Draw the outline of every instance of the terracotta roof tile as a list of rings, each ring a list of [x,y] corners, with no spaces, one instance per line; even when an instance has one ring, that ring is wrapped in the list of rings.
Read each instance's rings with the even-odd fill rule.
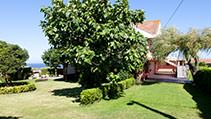
[[[157,34],[158,31],[160,26],[160,20],[147,20],[149,21],[145,21],[142,23],[137,23],[135,26],[140,29],[144,31],[153,35]]]
[[[199,59],[199,62],[211,63],[211,59]]]

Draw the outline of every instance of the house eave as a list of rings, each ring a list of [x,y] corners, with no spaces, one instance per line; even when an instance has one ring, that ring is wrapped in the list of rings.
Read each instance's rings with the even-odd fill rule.
[[[156,33],[155,34],[151,34],[145,31],[138,28],[134,25],[133,28],[144,36],[144,37],[152,39],[152,38],[156,38],[157,36],[161,34],[160,27],[161,27],[159,24],[159,26]]]

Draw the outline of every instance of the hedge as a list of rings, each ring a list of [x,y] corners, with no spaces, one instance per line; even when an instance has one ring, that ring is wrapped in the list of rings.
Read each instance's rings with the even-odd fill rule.
[[[194,82],[196,85],[198,87],[203,90],[204,90],[209,93],[211,94],[211,68],[205,67],[204,68],[200,68],[200,70],[198,70],[194,76]]]
[[[11,79],[15,80],[18,81],[16,80],[21,80],[28,79],[32,74],[32,68],[30,67],[23,67],[21,68],[15,72],[16,73],[11,74]]]
[[[95,103],[93,102],[100,101],[102,98],[107,99],[111,99],[118,98],[122,94],[124,90],[129,88],[133,86],[135,84],[135,80],[134,78],[130,78],[125,80],[115,83],[117,82],[106,83],[102,84],[103,85],[99,88],[94,88],[83,90],[80,94],[80,100],[81,104],[86,104],[84,105]]]
[[[22,85],[12,86],[8,87],[4,86],[5,87],[0,87],[0,94],[6,94],[19,93],[31,91],[35,90],[36,88],[35,84],[30,82],[23,82],[26,84]]]
[[[93,89],[89,89],[83,90],[80,94],[80,103],[85,105],[95,103],[93,102],[100,101],[101,100],[103,96],[102,91],[98,88],[91,88]]]
[[[122,96],[121,95],[124,91],[124,90],[129,88],[133,86],[135,84],[135,80],[134,78],[130,78],[119,82],[117,82],[117,85],[116,85],[112,83],[107,83],[103,84],[100,88],[102,90],[103,94],[103,98],[107,99],[107,98],[111,99],[113,98],[117,98],[118,96]]]
[[[131,87],[135,84],[135,79],[134,78],[130,78],[125,80],[126,84],[126,89],[130,88]]]

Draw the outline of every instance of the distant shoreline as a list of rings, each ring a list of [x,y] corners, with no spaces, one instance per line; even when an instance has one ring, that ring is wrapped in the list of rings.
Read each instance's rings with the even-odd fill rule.
[[[27,63],[27,66],[29,66],[33,68],[41,68],[48,67],[43,63]]]

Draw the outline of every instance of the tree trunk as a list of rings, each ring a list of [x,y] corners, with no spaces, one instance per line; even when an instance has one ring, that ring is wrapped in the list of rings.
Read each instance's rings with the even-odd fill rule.
[[[188,60],[188,65],[191,72],[192,76],[194,76],[197,70],[197,68],[193,65],[191,64],[191,60],[192,59]]]
[[[55,68],[55,75],[58,76],[57,68]]]
[[[12,86],[12,82],[7,74],[5,74],[5,80],[6,86]]]
[[[69,64],[65,63],[63,65],[63,72],[64,80],[67,81],[68,81],[67,72],[68,65]]]
[[[5,81],[6,86],[9,86],[9,82],[8,82],[7,78],[4,79]]]
[[[54,67],[54,75],[57,76],[58,76],[57,69],[57,67]]]
[[[198,58],[194,58],[196,71],[197,73],[198,67]]]

